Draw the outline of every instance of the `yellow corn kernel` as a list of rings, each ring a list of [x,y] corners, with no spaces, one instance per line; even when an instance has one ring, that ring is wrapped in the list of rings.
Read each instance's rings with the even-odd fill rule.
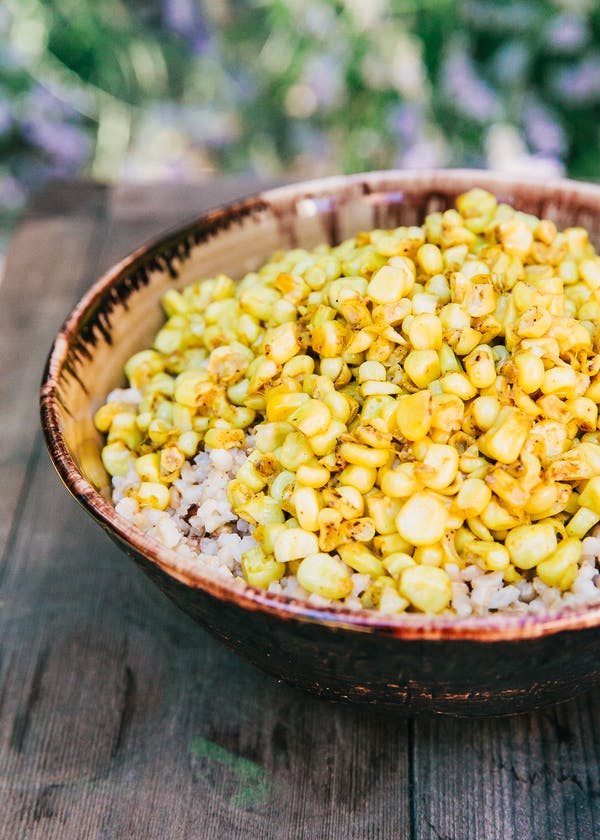
[[[478,439],[478,445],[481,452],[489,458],[505,464],[512,464],[517,460],[524,444],[531,426],[531,419],[517,409],[510,406],[503,406],[500,410],[493,426]]]
[[[429,275],[435,275],[441,273],[444,267],[442,254],[439,248],[434,244],[426,243],[420,247],[417,253],[417,262],[422,271]]]
[[[382,494],[374,494],[366,497],[366,504],[369,516],[373,521],[376,530],[378,534],[392,534],[396,529],[396,518],[401,508],[402,503],[399,500],[390,498]]]
[[[417,610],[427,613],[438,613],[449,606],[452,596],[452,590],[450,578],[444,569],[431,566],[412,566],[405,569],[400,576],[399,591]]]
[[[323,403],[329,408],[333,419],[345,424],[352,419],[353,413],[358,406],[344,394],[334,390],[325,394],[322,398]]]
[[[295,489],[291,496],[291,502],[294,507],[296,518],[300,527],[305,530],[315,532],[319,530],[319,523],[318,516],[322,506],[317,493],[313,487],[302,486]]]
[[[480,345],[465,357],[464,362],[466,373],[473,386],[478,389],[484,389],[490,387],[496,381],[496,370],[491,349],[486,345]]]
[[[579,497],[579,505],[590,509],[596,513],[600,514],[600,476],[595,476],[587,481]]]
[[[285,393],[267,394],[266,399],[266,418],[271,422],[276,422],[287,421],[291,414],[299,408],[304,403],[310,399],[309,395],[305,393],[293,393]]]
[[[375,527],[371,518],[367,517],[359,517],[357,518],[344,520],[340,526],[341,543],[351,543],[355,542],[362,543],[370,543],[375,535]]]
[[[261,547],[257,546],[245,552],[242,556],[241,563],[243,572],[246,579],[249,584],[258,588],[267,589],[270,583],[280,580],[284,575],[286,571],[286,567],[284,563],[276,561],[271,557],[266,557]]]
[[[299,464],[296,474],[296,478],[299,484],[309,488],[317,489],[326,485],[330,478],[330,471],[316,462],[310,463]]]
[[[300,432],[291,432],[286,437],[282,445],[277,451],[277,457],[283,468],[287,470],[296,471],[301,464],[307,463],[313,460],[314,455],[307,438]]]
[[[339,456],[345,461],[350,464],[370,469],[382,467],[388,462],[388,450],[377,449],[360,444],[349,442],[344,442],[339,446],[338,451]]]
[[[477,392],[476,388],[465,374],[460,372],[451,372],[440,378],[440,383],[443,393],[452,394],[465,401],[474,397]]]
[[[571,587],[578,574],[578,564],[582,551],[582,544],[579,539],[569,538],[562,541],[551,555],[537,566],[537,574],[542,581],[549,586],[557,587],[564,591]]]
[[[394,417],[397,426],[400,432],[407,440],[416,441],[425,437],[428,433],[432,423],[434,404],[433,396],[429,390],[423,390],[410,395],[401,397],[398,402]]]
[[[349,464],[339,475],[339,483],[342,485],[348,485],[353,487],[363,494],[368,493],[374,485],[377,477],[377,472],[376,468],[360,466],[353,464]]]
[[[295,473],[287,470],[283,470],[277,474],[270,485],[269,492],[272,498],[281,503],[287,496],[287,495],[295,481]]]
[[[313,593],[325,598],[337,600],[347,597],[352,591],[353,585],[351,576],[346,566],[337,559],[326,553],[317,552],[302,559],[296,574],[300,585],[309,592]]]
[[[245,445],[245,435],[241,429],[212,428],[207,431],[205,437],[205,447],[210,448],[224,449],[241,448]]]
[[[375,578],[380,577],[384,572],[381,560],[374,555],[370,550],[363,545],[356,543],[346,543],[338,546],[337,550],[342,560],[347,566],[362,574],[368,574]]]
[[[326,357],[339,357],[344,351],[349,339],[349,330],[340,321],[326,321],[314,327],[312,331],[312,346],[315,352],[320,355]]]
[[[459,458],[458,452],[455,447],[447,445],[434,443],[429,445],[422,463],[427,470],[418,469],[417,473],[425,485],[434,490],[441,490],[448,487],[454,480],[458,472]]]
[[[435,314],[429,313],[422,313],[411,318],[406,331],[409,340],[412,346],[416,350],[425,350],[429,349],[438,350],[442,347],[442,324],[439,318]]]
[[[125,375],[132,386],[141,389],[146,385],[155,374],[164,370],[165,363],[161,354],[154,350],[142,350],[129,358],[125,365]]]
[[[169,506],[170,498],[170,493],[168,488],[163,484],[156,482],[149,482],[143,481],[134,491],[134,496],[141,507],[149,507],[160,510],[164,510]]]
[[[596,256],[592,258],[582,260],[579,264],[579,273],[581,278],[588,287],[593,290],[600,289],[600,258]]]
[[[592,400],[585,396],[581,396],[566,401],[565,408],[571,413],[579,428],[584,431],[591,432],[596,429],[598,421],[598,407]]]
[[[475,556],[480,562],[478,564],[488,571],[504,571],[510,564],[510,556],[506,547],[498,542],[485,540],[475,540],[468,544],[468,553]]]
[[[265,336],[263,348],[264,355],[278,364],[283,365],[294,357],[298,353],[301,348],[299,337],[299,329],[297,323],[287,322],[276,327],[269,329]]]
[[[319,538],[318,536],[319,547],[321,551],[333,551],[342,540],[341,531],[342,517],[339,511],[328,508],[323,508],[319,514]]]
[[[294,430],[290,423],[282,422],[266,422],[257,426],[255,430],[255,446],[259,451],[267,453],[272,453],[282,445],[287,435]]]
[[[478,478],[466,478],[461,487],[456,498],[456,503],[467,518],[477,517],[487,506],[491,499],[491,491],[484,481]]]
[[[387,374],[384,365],[376,361],[366,361],[359,366],[356,379],[360,383],[371,381],[376,381],[385,382]]]
[[[196,454],[200,445],[201,437],[200,433],[193,430],[188,430],[179,435],[176,441],[177,448],[182,452],[185,457],[189,459],[194,457]]]
[[[367,295],[375,304],[386,304],[396,302],[407,296],[415,283],[415,265],[408,257],[394,257],[390,264],[381,267],[372,278],[366,290]]]
[[[566,526],[566,532],[569,537],[582,538],[588,533],[590,529],[600,521],[600,515],[588,508],[584,507],[580,507]]]
[[[134,461],[133,457],[128,447],[121,441],[108,444],[102,448],[101,457],[102,462],[107,472],[111,476],[123,476],[127,474]]]
[[[555,531],[551,524],[538,523],[531,525],[523,525],[510,530],[506,537],[505,544],[511,558],[512,563],[519,569],[531,569],[554,552],[557,546],[557,540]]]
[[[383,557],[399,552],[406,554],[411,554],[413,550],[413,546],[406,541],[400,534],[395,533],[384,535],[376,535],[373,540],[373,548]]]
[[[444,552],[442,546],[439,544],[426,545],[417,547],[413,555],[414,562],[418,565],[438,567],[441,566],[444,560]]]
[[[318,540],[315,534],[300,527],[288,527],[285,531],[278,534],[273,542],[275,558],[278,562],[286,563],[292,560],[302,559],[313,554],[317,554],[319,550]]]
[[[395,580],[399,580],[400,577],[403,571],[410,566],[415,566],[416,564],[412,557],[406,553],[398,551],[385,556],[382,562],[383,567],[390,576]]]
[[[564,398],[576,397],[577,377],[576,372],[572,367],[566,366],[557,366],[545,371],[541,387],[543,394],[552,394]]]
[[[439,430],[450,433],[459,429],[463,420],[465,408],[462,400],[458,397],[454,395],[442,393],[435,395],[433,402],[433,410],[431,422],[432,427]]]
[[[420,488],[420,484],[416,477],[414,463],[410,462],[400,464],[396,469],[384,469],[381,474],[379,481],[379,485],[383,493],[387,496],[393,498],[405,498],[413,494]]]
[[[160,457],[159,453],[148,453],[136,459],[134,463],[135,469],[141,481],[152,482],[161,482],[160,467]]]
[[[315,455],[320,456],[324,456],[333,453],[342,434],[346,433],[347,429],[346,425],[340,421],[333,419],[324,431],[318,434],[311,436],[308,440],[310,446]]]
[[[481,430],[486,431],[492,427],[497,418],[501,406],[497,397],[490,395],[482,395],[473,400],[472,406],[473,418],[476,424]]]
[[[435,350],[412,350],[406,357],[404,361],[404,369],[406,373],[418,388],[423,389],[440,376],[440,362],[438,354]]]
[[[401,509],[396,518],[397,529],[401,536],[414,546],[433,544],[440,541],[444,534],[448,517],[448,513],[444,504],[433,494],[426,492],[418,492],[408,499]]]
[[[331,413],[328,407],[322,401],[315,399],[309,399],[297,408],[288,418],[288,422],[294,426],[307,437],[321,433],[327,428],[331,420]]]

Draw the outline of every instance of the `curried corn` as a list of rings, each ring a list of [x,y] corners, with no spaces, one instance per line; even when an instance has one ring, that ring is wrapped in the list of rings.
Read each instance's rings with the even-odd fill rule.
[[[410,611],[437,613],[454,610],[450,570],[471,565],[503,576],[506,585],[534,579],[563,592],[571,588],[580,570],[583,538],[600,520],[600,260],[581,227],[558,231],[553,223],[516,211],[484,190],[474,189],[457,198],[456,209],[430,214],[421,226],[362,232],[337,246],[282,252],[237,284],[224,275],[164,294],[163,307],[168,318],[151,348],[134,354],[124,367],[129,384],[142,394],[139,404],[129,404],[116,397],[97,410],[93,421],[107,440],[102,452],[103,467],[116,482],[135,475],[126,492],[140,507],[168,511],[185,463],[201,449],[248,450],[248,457],[227,490],[234,514],[250,523],[257,545],[242,555],[241,568],[249,584],[268,589],[292,574],[308,594],[394,614]]]

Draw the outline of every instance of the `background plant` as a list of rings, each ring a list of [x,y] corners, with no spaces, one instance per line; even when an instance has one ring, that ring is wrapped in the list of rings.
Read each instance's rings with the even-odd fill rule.
[[[600,5],[591,0],[462,0],[242,0],[6,0],[0,8],[0,205],[5,220],[19,210],[28,192],[50,178],[86,174],[103,179],[198,178],[211,171],[310,174],[396,166],[487,165],[548,175],[566,171],[575,177],[598,178],[600,95]]]

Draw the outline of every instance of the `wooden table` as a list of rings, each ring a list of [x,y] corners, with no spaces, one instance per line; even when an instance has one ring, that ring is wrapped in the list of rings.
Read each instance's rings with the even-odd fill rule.
[[[37,388],[51,339],[73,303],[104,268],[156,233],[252,187],[247,183],[220,181],[198,186],[117,187],[80,184],[49,189],[33,203],[12,241],[0,295],[0,399],[2,491],[0,501],[0,837],[75,840],[86,838],[196,839],[368,840],[559,840],[600,837],[600,690],[562,706],[515,719],[468,721],[442,719],[409,721],[359,708],[337,707],[304,695],[259,672],[220,645],[171,605],[79,508],[60,485],[45,452],[38,423]]]

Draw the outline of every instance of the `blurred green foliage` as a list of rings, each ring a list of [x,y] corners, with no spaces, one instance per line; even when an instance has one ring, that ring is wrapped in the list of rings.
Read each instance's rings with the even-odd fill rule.
[[[101,178],[194,178],[211,171],[311,174],[397,166],[488,165],[544,175],[566,171],[576,177],[598,178],[600,142],[600,5],[593,0],[344,0],[6,0],[0,8],[0,205],[6,213],[19,208],[28,191],[47,179],[86,173]]]

